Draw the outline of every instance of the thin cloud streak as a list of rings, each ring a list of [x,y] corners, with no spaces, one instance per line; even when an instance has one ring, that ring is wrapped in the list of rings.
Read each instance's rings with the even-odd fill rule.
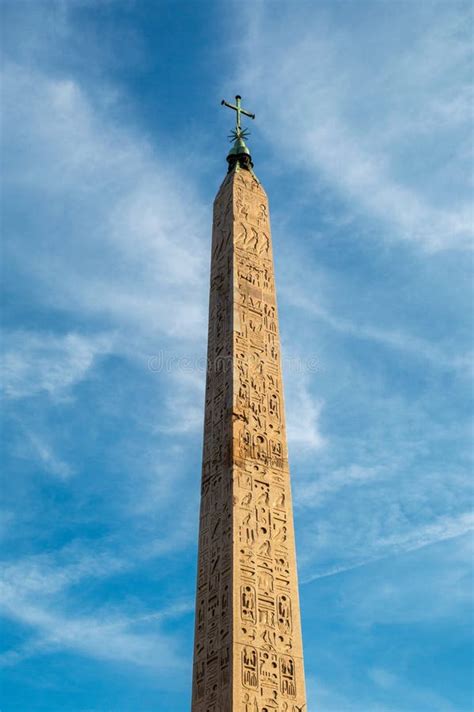
[[[310,583],[319,579],[331,577],[388,559],[418,550],[451,539],[459,537],[474,531],[474,516],[471,512],[439,523],[420,527],[417,531],[401,536],[396,534],[388,538],[382,538],[375,543],[375,548],[384,547],[390,552],[371,557],[347,566],[336,567],[321,573],[303,577],[301,581],[302,585]]]
[[[172,637],[156,634],[128,632],[128,628],[146,623],[158,622],[188,613],[193,605],[188,601],[178,601],[157,611],[133,616],[99,611],[96,615],[72,613],[81,606],[68,591],[86,581],[110,579],[113,575],[123,575],[148,560],[165,557],[168,552],[176,553],[188,535],[180,531],[174,538],[170,537],[165,541],[148,541],[141,546],[116,554],[107,551],[91,554],[87,546],[80,548],[80,542],[52,554],[35,556],[5,566],[3,580],[0,586],[0,607],[4,616],[18,621],[36,631],[35,637],[17,650],[7,651],[0,659],[0,664],[12,666],[33,655],[47,653],[53,650],[70,649],[96,658],[127,662],[159,672],[170,670],[176,672],[184,667],[184,662],[172,652],[176,644]],[[157,660],[165,658],[165,662],[159,664]],[[43,606],[38,600],[45,601]]]
[[[292,305],[305,311],[328,325],[337,332],[350,335],[356,338],[371,340],[421,359],[426,360],[438,367],[457,371],[464,376],[471,377],[473,369],[473,354],[465,354],[457,356],[449,356],[430,342],[402,331],[393,331],[359,324],[354,319],[344,318],[334,315],[319,304],[296,292],[287,293],[287,299]]]
[[[57,454],[50,444],[46,442],[44,438],[38,436],[37,434],[26,431],[27,437],[31,444],[33,449],[33,453],[37,455],[39,461],[46,471],[61,480],[65,481],[75,474],[75,468]]]
[[[46,609],[38,605],[18,599],[15,593],[15,600],[10,603],[4,599],[3,605],[4,611],[12,617],[33,628],[42,636],[42,642],[34,640],[31,655],[39,650],[68,649],[96,658],[130,663],[162,673],[169,671],[176,672],[186,664],[176,656],[174,642],[170,636],[136,633],[126,630],[132,623],[129,619],[109,618],[100,613],[96,616],[75,616],[68,612],[61,613],[50,606]],[[19,658],[10,652],[3,661],[7,664],[19,662]],[[23,660],[29,653],[24,648],[19,657]]]

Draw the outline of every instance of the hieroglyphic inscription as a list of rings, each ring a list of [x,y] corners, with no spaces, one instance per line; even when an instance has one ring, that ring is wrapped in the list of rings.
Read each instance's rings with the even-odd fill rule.
[[[288,466],[280,356],[280,345],[267,195],[250,172],[243,170],[229,174],[220,189],[214,208],[206,395],[196,616],[193,712],[232,712],[236,710],[247,712],[306,712],[303,663],[290,484]]]

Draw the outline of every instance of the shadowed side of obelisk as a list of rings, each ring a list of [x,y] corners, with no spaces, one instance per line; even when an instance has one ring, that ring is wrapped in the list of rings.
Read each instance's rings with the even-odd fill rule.
[[[232,430],[232,231],[233,219],[232,178],[230,174],[223,182],[214,204],[212,243],[207,367],[199,539],[192,703],[192,712],[232,712],[232,705],[232,479],[231,454]]]

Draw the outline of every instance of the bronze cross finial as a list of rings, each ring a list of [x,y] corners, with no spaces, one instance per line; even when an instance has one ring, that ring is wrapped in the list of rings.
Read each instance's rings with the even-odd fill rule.
[[[237,95],[236,98],[236,105],[232,105],[224,100],[221,101],[221,105],[224,105],[236,111],[236,131],[238,135],[241,130],[241,122],[240,124],[241,117],[241,113],[255,120],[255,115],[242,108],[241,107],[241,96]]]

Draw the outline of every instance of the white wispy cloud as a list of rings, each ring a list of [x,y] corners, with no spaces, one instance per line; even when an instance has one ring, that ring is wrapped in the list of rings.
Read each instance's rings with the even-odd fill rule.
[[[289,303],[328,325],[336,331],[360,339],[373,341],[406,354],[430,362],[438,367],[452,369],[466,376],[472,376],[473,360],[473,353],[460,353],[453,355],[447,353],[438,345],[404,330],[398,330],[379,327],[369,324],[360,324],[355,316],[346,317],[340,316],[323,307],[319,301],[295,290],[285,292]]]
[[[33,628],[36,634],[31,644],[25,644],[18,650],[5,652],[0,660],[5,665],[16,664],[32,654],[59,649],[66,649],[98,659],[131,663],[161,674],[172,671],[174,675],[185,667],[185,662],[178,656],[173,638],[157,632],[133,632],[132,621],[100,612],[95,615],[74,615],[67,611],[61,612],[51,606],[47,608],[29,601],[24,601],[15,596],[14,601],[9,600],[9,596],[3,592],[2,609],[12,617]],[[146,620],[149,624],[152,619]]]
[[[315,397],[308,385],[305,374],[287,373],[285,389],[287,418],[287,436],[290,449],[296,456],[306,451],[314,451],[323,448],[326,443],[326,439],[322,433],[320,421],[324,403],[322,399]]]
[[[5,333],[8,345],[4,360],[5,393],[11,401],[46,394],[55,402],[72,399],[74,387],[91,375],[102,357],[120,355],[140,368],[156,391],[156,405],[147,427],[151,437],[159,433],[192,435],[202,427],[202,372],[181,370],[154,374],[148,368],[149,355],[169,346],[178,359],[205,349],[210,206],[204,208],[185,164],[182,168],[163,149],[158,153],[152,142],[122,117],[119,92],[105,82],[98,87],[66,75],[4,61],[2,83],[6,112],[2,134],[4,156],[10,169],[3,188],[16,215],[5,218],[6,251],[10,266],[9,277],[17,286],[25,285],[41,310],[58,309],[67,326],[64,334],[32,329]],[[53,438],[43,424],[41,432],[30,425],[29,453],[58,476],[65,476],[71,467],[53,450]],[[165,463],[166,455],[162,452],[155,455],[157,462]],[[159,479],[155,470],[152,489],[156,491]],[[61,37],[68,28],[61,25]],[[137,505],[133,496],[130,507]]]
[[[385,537],[381,537],[378,542],[379,547],[385,547],[393,551],[401,551],[406,552],[419,549],[432,544],[466,534],[474,530],[474,513],[470,511],[454,516],[446,516],[437,521],[436,520],[416,529],[414,532],[409,532],[402,534],[398,533]]]
[[[452,516],[443,516],[438,520],[416,527],[409,531],[392,533],[388,536],[381,536],[366,544],[365,553],[370,555],[366,557],[361,557],[362,552],[358,551],[360,558],[347,565],[335,566],[323,571],[303,577],[302,583],[306,584],[321,578],[325,578],[363,567],[401,554],[406,554],[441,542],[468,534],[474,530],[474,516],[472,512],[467,512]]]
[[[191,358],[189,366],[184,365],[183,359],[178,359],[171,381],[172,386],[166,403],[168,418],[156,427],[158,431],[169,435],[177,436],[202,431],[204,418],[203,412],[204,400],[205,371],[202,365],[198,365],[197,360]]]
[[[178,645],[173,636],[162,634],[159,625],[167,620],[187,615],[195,603],[178,599],[158,610],[133,613],[125,599],[120,606],[108,609],[87,605],[81,600],[80,585],[95,580],[106,580],[115,575],[129,571],[144,561],[159,558],[178,548],[182,531],[174,537],[148,542],[145,547],[137,546],[118,552],[104,548],[104,542],[93,548],[79,541],[52,553],[36,555],[5,565],[3,578],[0,588],[0,607],[4,616],[22,623],[30,629],[30,636],[24,644],[6,651],[0,658],[0,665],[7,666],[14,665],[29,657],[57,650],[66,649],[98,659],[130,663],[155,672],[173,671],[174,675],[184,669],[185,664],[177,650]]]
[[[5,189],[16,206],[26,201],[35,212],[35,240],[29,240],[32,228],[26,216],[22,235],[5,219],[7,254],[16,273],[24,277],[42,305],[66,310],[70,314],[104,321],[128,334],[124,340],[130,342],[131,326],[136,339],[163,336],[190,340],[205,333],[206,251],[203,235],[208,236],[207,214],[190,181],[164,153],[158,156],[152,143],[117,118],[119,98],[114,90],[104,84],[99,94],[83,86],[74,78],[55,78],[38,70],[4,63],[2,80],[6,117],[3,130],[4,153],[10,167]]]
[[[308,688],[308,698],[320,712],[402,712],[412,712],[412,710],[439,710],[439,712],[456,712],[456,709],[450,701],[427,687],[414,685],[406,676],[402,678],[393,675],[390,671],[379,668],[373,668],[368,671],[368,680],[361,681],[364,687],[351,695],[341,685],[310,677]],[[394,698],[398,697],[398,690],[396,685],[402,686],[405,691],[405,697],[410,700],[409,707],[400,708],[400,702],[393,702],[386,698],[390,695]],[[375,683],[376,689],[371,689],[370,682]]]
[[[308,676],[307,683],[307,694],[309,703],[312,707],[322,712],[365,712],[368,710],[374,712],[401,712],[393,706],[388,706],[383,703],[377,702],[375,706],[368,707],[366,702],[359,699],[355,699],[348,694],[339,686],[327,683],[326,681],[314,676]]]
[[[396,13],[396,6],[389,8],[394,23],[399,26],[400,38],[411,24],[421,28],[411,44],[400,41],[394,52],[393,24],[386,25],[385,6],[375,5],[371,18],[371,36],[361,45],[359,33],[354,34],[349,21],[334,25],[328,13],[318,6],[305,4],[305,13],[293,13],[290,7],[280,5],[280,12],[275,14],[271,3],[262,2],[247,12],[242,23],[241,64],[236,74],[243,91],[259,98],[259,123],[262,131],[279,158],[304,168],[315,188],[327,183],[344,198],[349,213],[364,214],[375,219],[386,227],[380,237],[389,236],[411,241],[431,250],[470,247],[473,234],[473,213],[469,194],[470,176],[469,140],[471,115],[470,102],[470,7],[460,4],[448,5],[433,4],[404,6],[405,13]],[[366,62],[366,52],[373,52],[373,62]],[[464,176],[464,184],[451,184]],[[290,42],[291,52],[281,51]]]
[[[296,504],[302,506],[320,506],[326,498],[342,489],[356,485],[357,486],[368,485],[378,479],[384,478],[393,473],[393,469],[381,464],[379,467],[371,466],[365,467],[355,463],[351,463],[332,472],[326,472],[315,481],[311,481],[305,484],[301,489]]]
[[[55,399],[68,397],[71,388],[85,377],[98,358],[109,353],[113,348],[113,335],[109,334],[87,335],[71,332],[64,335],[27,331],[16,331],[3,334],[7,347],[3,354],[3,388],[7,397],[13,399],[28,397],[41,392]]]

